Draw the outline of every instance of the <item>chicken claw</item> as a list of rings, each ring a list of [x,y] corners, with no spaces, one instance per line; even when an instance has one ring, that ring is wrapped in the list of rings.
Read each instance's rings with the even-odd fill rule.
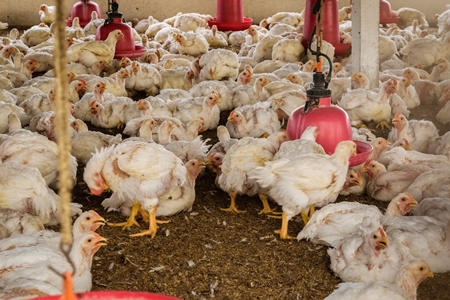
[[[134,237],[147,235],[151,235],[152,238],[154,238],[157,232],[157,229],[160,227],[156,224],[161,224],[168,223],[171,221],[169,220],[164,221],[158,220],[156,218],[156,208],[153,208],[151,212],[148,214],[149,218],[149,228],[148,230],[144,230],[138,233],[130,235],[130,237]]]
[[[383,131],[385,128],[390,130],[391,128],[391,127],[384,119],[382,122],[381,120],[378,124],[377,122],[376,128],[382,127],[381,128]]]
[[[282,223],[281,229],[275,231],[273,232],[279,234],[281,239],[295,239],[295,237],[289,236],[288,233],[288,222],[286,213],[282,212],[282,217],[281,215]]]
[[[270,208],[270,206],[268,202],[267,196],[262,194],[258,194],[262,203],[263,203],[263,209],[258,213],[261,214],[271,214],[269,213],[277,214],[278,212],[274,211],[277,209],[274,209]]]
[[[229,193],[230,197],[231,203],[229,207],[227,208],[221,208],[221,210],[226,211],[239,213],[244,212],[246,211],[240,210],[236,207],[236,201],[237,193],[235,192],[231,192]]]
[[[127,220],[126,222],[118,223],[109,223],[108,221],[107,225],[112,226],[123,226],[122,230],[124,230],[134,225],[139,226],[138,222],[135,219],[136,216],[141,207],[142,206],[138,203],[134,203],[131,208],[130,215]]]

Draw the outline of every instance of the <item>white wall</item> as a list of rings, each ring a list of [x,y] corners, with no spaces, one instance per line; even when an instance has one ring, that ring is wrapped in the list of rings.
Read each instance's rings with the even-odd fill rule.
[[[137,18],[142,19],[151,15],[160,20],[176,15],[179,12],[195,12],[208,14],[216,16],[216,0],[118,0],[119,6],[119,11],[123,13],[124,18],[128,19]],[[40,4],[44,3],[50,5],[55,5],[57,0],[16,0],[10,1],[2,0],[0,8],[0,21],[9,23],[10,27],[15,26],[28,27],[39,23],[39,19],[38,12]],[[278,12],[287,11],[300,12],[304,7],[306,0],[242,0],[245,17],[249,17],[253,19],[254,23],[259,23],[259,21]],[[450,0],[390,0],[391,7],[395,10],[401,7],[411,7],[420,10],[426,15],[430,25],[435,24],[434,15],[440,13],[445,10],[445,5],[450,4]],[[96,3],[100,6],[102,14],[107,12],[108,0],[97,0]],[[71,8],[74,3],[79,2],[79,0],[65,0],[67,7],[67,17],[69,17]],[[340,6],[348,5],[349,0],[340,0]]]

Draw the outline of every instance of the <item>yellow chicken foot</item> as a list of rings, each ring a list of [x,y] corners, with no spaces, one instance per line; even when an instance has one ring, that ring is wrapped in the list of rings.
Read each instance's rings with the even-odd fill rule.
[[[124,230],[134,225],[139,226],[138,222],[135,219],[136,216],[141,207],[142,206],[138,203],[134,203],[131,208],[130,215],[127,220],[126,222],[118,223],[109,223],[108,221],[107,225],[112,226],[123,226],[122,230],[123,229]]]
[[[230,197],[231,203],[229,207],[227,208],[221,208],[221,210],[226,211],[239,213],[244,212],[246,211],[239,210],[236,206],[236,201],[237,193],[235,192],[231,192],[229,193]]]
[[[261,138],[267,138],[269,135],[269,133],[265,132],[262,136],[261,134]]]
[[[312,204],[309,208],[309,218],[311,218],[315,211],[315,206],[313,205]]]
[[[116,127],[118,129],[123,129],[125,126],[126,125],[122,122],[120,120]]]
[[[378,122],[376,126],[376,128],[382,127],[381,128],[382,130],[387,129],[389,129],[390,131],[391,127],[385,120],[382,121]]]
[[[275,230],[274,232],[278,234],[279,234],[281,239],[295,239],[295,237],[289,236],[288,233],[288,223],[287,216],[285,212],[282,212],[281,218],[282,220],[282,225],[280,230]]]
[[[268,202],[267,196],[262,194],[258,194],[260,199],[263,204],[263,209],[258,213],[261,214],[268,214],[272,213],[275,214],[279,214],[281,213],[274,211],[277,209],[271,209],[271,208]]]
[[[301,216],[305,226],[308,222],[310,218],[310,214],[314,213],[314,208],[313,204],[311,208],[311,206],[308,208],[302,210],[301,212]]]
[[[130,237],[134,237],[147,235],[151,235],[152,239],[156,235],[158,227],[160,227],[156,224],[168,223],[171,221],[165,221],[157,220],[156,217],[156,207],[151,210],[152,211],[148,214],[149,218],[149,229],[147,230],[142,231],[139,233],[134,234],[130,235]]]

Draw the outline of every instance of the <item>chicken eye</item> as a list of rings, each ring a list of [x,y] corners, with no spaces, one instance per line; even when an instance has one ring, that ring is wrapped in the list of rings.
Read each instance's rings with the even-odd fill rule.
[[[88,239],[87,241],[88,243],[92,242],[92,239]]]
[[[403,202],[407,200],[405,198],[401,198],[401,202],[402,200]]]
[[[90,218],[91,217],[86,217],[86,221],[87,219],[89,222]]]
[[[420,271],[423,271],[425,269],[422,267],[420,267]]]
[[[350,175],[350,178],[354,178],[354,176],[352,175]]]
[[[376,239],[377,237],[377,235],[373,235],[373,238]]]

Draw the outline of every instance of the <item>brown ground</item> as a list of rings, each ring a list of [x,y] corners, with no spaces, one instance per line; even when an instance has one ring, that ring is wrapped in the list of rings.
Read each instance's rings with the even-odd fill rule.
[[[237,201],[238,207],[247,212],[238,214],[221,211],[220,208],[229,206],[228,195],[214,186],[214,174],[208,171],[204,176],[198,178],[196,188],[197,195],[192,212],[181,213],[170,218],[170,223],[162,225],[154,240],[147,236],[131,238],[128,234],[137,233],[140,228],[134,227],[124,232],[118,227],[105,226],[97,230],[100,234],[108,239],[108,246],[101,248],[94,258],[92,269],[94,291],[109,290],[144,291],[169,295],[185,299],[322,299],[331,293],[340,281],[328,268],[329,258],[326,252],[326,247],[314,245],[310,242],[293,240],[281,240],[272,232],[280,227],[280,220],[257,214],[261,207],[261,202],[255,197],[240,197]],[[106,193],[99,197],[91,195],[82,178],[83,170],[81,166],[78,171],[78,183],[73,190],[73,202],[82,203],[85,210],[94,209],[109,221],[114,222],[124,221],[124,217],[115,212],[106,213],[100,204],[103,199],[110,196]],[[450,273],[438,274],[419,285],[419,300],[448,299]],[[421,106],[413,111],[410,118],[433,120],[438,108]],[[366,196],[340,197],[337,201],[357,201],[385,208],[385,203],[375,201]],[[294,236],[303,228],[300,218],[290,221],[289,233]],[[210,131],[202,135],[215,141],[215,131]],[[435,122],[439,126],[441,135],[448,131],[448,127],[440,126]],[[387,137],[387,132],[378,131],[375,135]],[[221,124],[226,120],[227,111],[222,113]],[[145,223],[141,220],[141,228],[147,227]]]
[[[98,232],[108,239],[108,246],[103,248],[96,254],[92,269],[93,275],[93,290],[112,290],[145,291],[170,295],[184,299],[280,299],[322,299],[331,293],[340,281],[328,268],[329,258],[326,252],[326,247],[314,245],[310,242],[293,240],[281,240],[272,232],[280,227],[280,220],[257,214],[262,207],[258,197],[239,197],[237,203],[239,208],[247,211],[241,214],[225,212],[219,209],[229,205],[228,195],[214,186],[214,174],[208,171],[205,175],[197,179],[196,191],[197,196],[191,213],[181,213],[170,218],[170,223],[162,225],[155,238],[145,237],[130,238],[129,234],[138,232],[139,228],[135,227],[123,232],[119,227],[102,227]],[[73,201],[83,204],[85,209],[94,209],[100,213],[109,221],[116,222],[125,220],[119,213],[107,213],[103,211],[100,203],[108,194],[98,197],[90,195],[86,185],[82,179],[82,168],[78,174],[79,182],[73,191]],[[448,299],[450,273],[439,274],[421,284],[419,290],[419,299]],[[437,109],[431,106],[422,106],[412,112],[410,118],[420,119],[436,115]],[[367,196],[340,197],[337,201],[357,201],[385,208],[385,203],[373,200]],[[301,218],[290,221],[289,233],[295,236],[302,228]],[[215,139],[215,131],[208,131],[203,136]],[[221,124],[225,123],[227,112],[222,112]],[[376,136],[386,136],[387,132],[377,131]],[[440,126],[441,135],[449,129]],[[145,223],[141,221],[141,228],[146,227]]]

